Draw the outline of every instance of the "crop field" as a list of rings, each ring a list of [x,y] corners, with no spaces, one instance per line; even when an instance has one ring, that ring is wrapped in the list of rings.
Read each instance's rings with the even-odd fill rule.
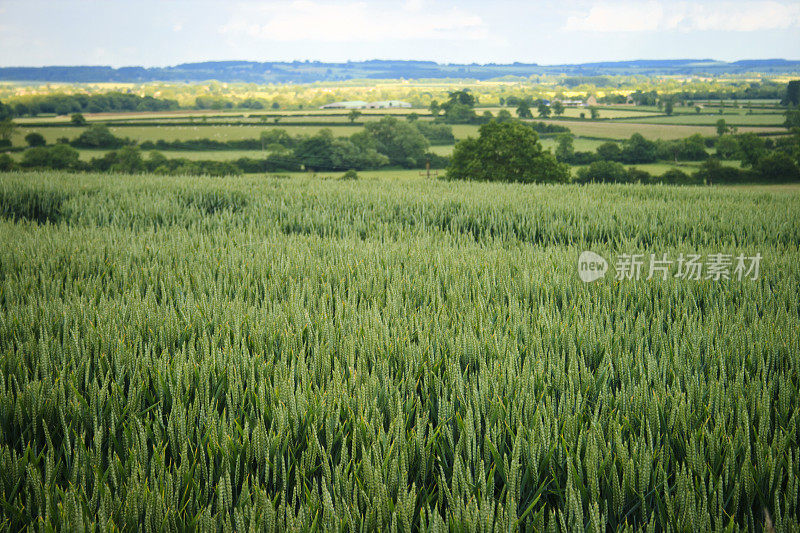
[[[777,531],[800,529],[800,190],[796,187],[536,186],[426,180],[407,170],[399,180],[368,174],[354,181],[305,177],[190,178],[56,173],[0,174],[0,498],[4,530],[363,530],[473,530],[604,531],[608,529],[700,531],[765,528],[767,515]],[[611,260],[620,254],[762,254],[761,270],[754,279],[614,279],[585,283],[578,278],[577,256],[586,249]]]

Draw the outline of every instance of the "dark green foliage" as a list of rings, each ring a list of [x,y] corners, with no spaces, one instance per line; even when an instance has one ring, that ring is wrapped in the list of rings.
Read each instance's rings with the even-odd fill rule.
[[[455,143],[455,137],[453,133],[452,127],[442,124],[436,124],[431,122],[415,120],[414,124],[423,136],[428,140],[431,145],[451,145]]]
[[[651,178],[651,183],[660,183],[674,185],[701,185],[705,183],[702,177],[695,175],[690,175],[679,169],[670,169],[659,176]]]
[[[84,169],[84,165],[80,161],[80,155],[78,151],[68,145],[62,144],[58,144],[48,147],[36,147],[27,149],[23,155],[20,166],[28,168],[50,169],[63,170],[80,170]]]
[[[573,159],[575,154],[573,136],[570,134],[563,134],[558,136],[558,143],[555,152],[556,158],[560,161],[570,163]]]
[[[202,138],[200,139],[191,139],[167,141],[163,140],[151,141],[145,141],[140,144],[140,149],[145,150],[188,151],[236,150],[259,150],[270,144],[266,139],[241,139],[221,141],[213,139]]]
[[[8,119],[13,117],[13,112],[12,107],[0,101],[0,121]]]
[[[443,156],[432,152],[428,152],[424,155],[424,159],[426,163],[430,162],[430,167],[434,169],[444,169],[448,167],[452,158],[448,156]]]
[[[315,135],[298,140],[292,159],[300,163],[308,170],[346,170],[352,168],[368,169],[383,166],[389,163],[389,158],[379,153],[376,149],[377,142],[368,133],[362,132],[353,136],[353,140],[334,137],[330,129],[322,129]],[[281,154],[275,154],[276,158],[282,159],[287,156]],[[425,141],[418,131],[414,129],[415,134]],[[401,123],[410,128],[414,127],[406,123]],[[391,146],[396,149],[396,145]]]
[[[622,151],[618,143],[612,141],[608,141],[597,147],[596,151],[600,159],[607,161],[622,161]]]
[[[500,123],[505,122],[509,122],[513,120],[513,117],[510,112],[506,109],[501,109],[498,113],[496,118],[495,120]]]
[[[567,162],[572,165],[588,165],[596,161],[600,160],[600,158],[596,152],[581,151],[577,151],[572,154],[572,157]]]
[[[614,183],[627,182],[629,175],[626,169],[621,163],[610,161],[597,161],[592,163],[587,167],[579,169],[578,173],[577,182],[582,183],[588,183],[592,182],[601,183]]]
[[[370,139],[362,146],[362,150],[367,150],[366,145],[372,144],[377,152],[386,156],[392,165],[397,165],[407,168],[418,168],[423,166],[425,153],[430,143],[416,126],[399,120],[391,116],[387,116],[376,122],[370,122],[365,125],[364,135]],[[361,165],[348,165],[352,168],[366,168]]]
[[[477,121],[478,117],[473,108],[463,104],[455,103],[446,108],[442,117],[445,122],[449,124],[470,124]]]
[[[800,171],[796,162],[786,153],[776,151],[763,156],[754,167],[755,171],[762,180],[773,183],[800,181]]]
[[[459,90],[450,92],[448,100],[441,107],[446,110],[448,108],[454,105],[461,105],[469,107],[474,107],[476,103],[476,99],[475,98],[468,89]]]
[[[44,136],[37,132],[31,132],[26,135],[25,138],[26,143],[31,147],[45,146],[46,142]]]
[[[713,185],[718,184],[731,184],[742,183],[755,180],[752,175],[734,167],[724,166],[715,158],[710,158],[701,165],[699,170],[693,176],[699,184]]]
[[[800,80],[792,80],[788,82],[785,95],[782,101],[782,105],[795,106],[800,105]]]
[[[715,145],[717,157],[728,160],[741,158],[741,154],[738,142],[735,136],[729,135],[721,135],[716,141]]]
[[[656,159],[670,161],[701,161],[707,159],[708,155],[706,150],[704,138],[699,133],[685,139],[666,141],[655,141],[656,151]]]
[[[569,180],[569,167],[557,161],[553,155],[543,150],[535,131],[519,122],[499,123],[493,121],[480,127],[478,139],[468,138],[456,144],[447,173],[448,179],[457,179],[487,181],[504,181],[530,183],[537,182],[565,182]]]
[[[135,173],[142,172],[145,168],[145,164],[142,158],[139,148],[134,146],[125,146],[118,151],[115,162],[111,167],[111,170],[115,172],[126,173]]]
[[[796,134],[800,134],[800,108],[795,108],[793,109],[788,109],[785,113],[785,119],[784,126],[791,132]]]
[[[14,160],[10,155],[6,154],[0,154],[0,172],[6,172],[14,170],[16,168],[16,164]]]
[[[639,169],[635,167],[631,167],[627,169],[627,181],[631,183],[640,183],[644,184],[651,183],[658,180],[655,178],[648,172],[644,170]]]
[[[148,96],[141,97],[137,95],[117,92],[108,92],[99,94],[59,94],[28,96],[16,99],[15,115],[17,116],[53,113],[59,115],[88,113],[131,111],[159,111],[177,109],[178,105],[176,101],[156,98]]]
[[[118,148],[130,143],[129,139],[124,139],[117,137],[111,132],[107,126],[99,124],[90,126],[69,144],[78,148]]]
[[[549,123],[537,121],[523,123],[527,126],[531,128],[538,133],[546,134],[559,133],[570,133],[569,128],[556,124]]]
[[[70,121],[72,125],[77,126],[85,126],[87,122],[84,116],[80,113],[75,113],[71,115],[71,117]]]
[[[545,118],[549,117],[551,113],[551,109],[549,105],[543,102],[542,102],[537,105],[537,110],[539,117]]]
[[[623,142],[621,153],[621,161],[630,164],[655,162],[657,158],[657,150],[654,142],[646,139],[640,134],[636,133],[627,140]]]
[[[754,167],[758,162],[766,153],[767,149],[764,139],[752,133],[737,135],[737,142],[742,160],[742,166],[747,167]]]

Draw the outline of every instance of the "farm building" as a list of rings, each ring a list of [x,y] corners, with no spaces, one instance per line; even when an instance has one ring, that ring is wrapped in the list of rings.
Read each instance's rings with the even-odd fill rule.
[[[374,102],[354,101],[335,102],[321,106],[320,109],[374,109],[397,108],[408,108],[412,107],[410,103],[391,100],[393,101],[378,101]]]
[[[582,107],[585,105],[584,101],[580,100],[561,100],[562,105],[566,107]]]
[[[362,109],[367,107],[368,103],[364,101],[344,101],[340,102],[335,102],[321,106],[320,109]]]
[[[406,102],[390,100],[391,101],[382,101],[372,102],[368,104],[367,108],[412,108],[411,104]]]

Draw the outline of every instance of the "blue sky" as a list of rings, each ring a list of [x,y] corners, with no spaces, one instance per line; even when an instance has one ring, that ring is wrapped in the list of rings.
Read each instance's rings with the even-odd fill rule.
[[[516,61],[548,64],[630,59],[711,58],[724,60],[774,58],[800,59],[800,0],[724,0],[705,2],[658,0],[541,1],[537,2],[412,0],[391,2],[300,0],[268,2],[240,1],[120,0],[0,0],[0,66],[83,65],[129,65],[162,66],[205,60],[306,60],[336,61],[374,59],[420,59],[447,62],[506,63]]]

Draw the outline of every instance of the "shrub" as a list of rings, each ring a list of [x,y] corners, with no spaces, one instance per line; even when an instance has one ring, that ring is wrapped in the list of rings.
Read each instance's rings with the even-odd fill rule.
[[[610,161],[596,161],[587,167],[581,168],[578,172],[578,177],[577,181],[581,183],[596,182],[600,183],[604,182],[608,183],[627,182],[629,177],[628,172],[621,163]]]
[[[37,132],[31,132],[26,135],[25,138],[26,143],[31,147],[35,147],[44,146],[46,143],[44,136]]]
[[[728,184],[741,183],[752,179],[751,174],[734,167],[724,166],[715,158],[708,158],[700,167],[698,171],[694,174],[694,178],[697,183],[709,185],[720,184]]]
[[[646,139],[641,134],[635,133],[629,139],[623,142],[621,157],[622,162],[631,164],[644,163],[650,163],[656,161],[657,157],[657,152],[655,143]]]
[[[697,185],[702,184],[702,180],[696,176],[691,176],[679,169],[670,169],[655,178],[652,181],[666,184],[679,185]]]
[[[20,166],[27,168],[71,170],[82,170],[85,166],[80,161],[79,156],[79,152],[67,145],[59,144],[48,147],[38,147],[30,148],[23,153],[23,158]]]
[[[622,160],[622,151],[618,143],[612,141],[608,141],[597,147],[596,151],[599,158],[605,161],[614,161],[618,162]]]
[[[84,131],[75,139],[69,144],[78,148],[118,148],[130,143],[129,140],[120,138],[113,135],[106,125],[95,124],[91,126]]]
[[[761,179],[771,183],[800,181],[800,170],[797,165],[788,154],[781,152],[772,152],[759,160],[754,170]]]
[[[7,172],[15,169],[17,165],[13,158],[7,154],[0,154],[0,172]]]

